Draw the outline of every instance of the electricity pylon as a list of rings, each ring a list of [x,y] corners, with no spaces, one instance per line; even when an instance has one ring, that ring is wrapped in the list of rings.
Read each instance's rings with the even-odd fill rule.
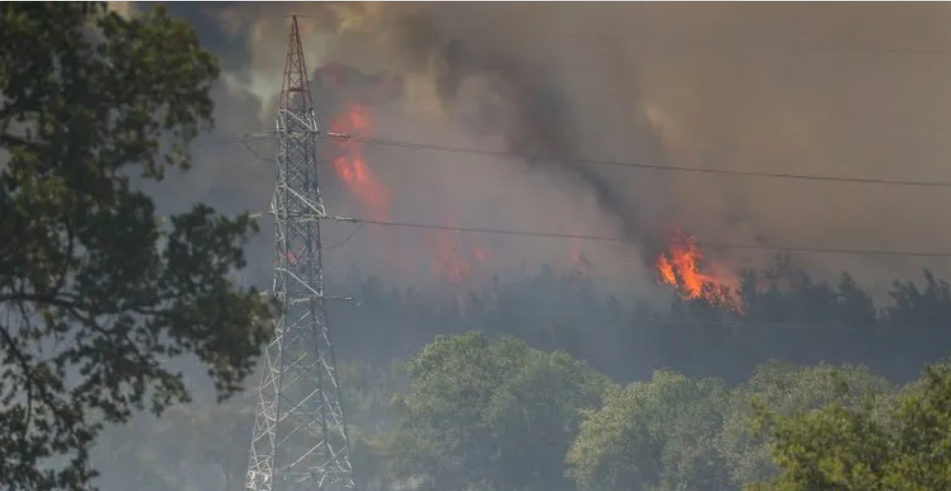
[[[246,489],[255,491],[332,490],[353,488],[350,443],[341,402],[330,329],[326,317],[319,222],[327,217],[321,196],[317,171],[317,146],[318,132],[296,16],[292,16],[288,47],[276,121],[277,145],[277,179],[269,211],[276,221],[275,263],[272,293],[283,304],[283,311],[275,323],[275,336],[265,350],[266,371],[261,385],[246,479]]]

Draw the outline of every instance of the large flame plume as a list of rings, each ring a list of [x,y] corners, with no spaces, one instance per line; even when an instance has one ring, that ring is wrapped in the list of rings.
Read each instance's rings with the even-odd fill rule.
[[[362,145],[353,140],[349,140],[342,144],[338,154],[333,157],[332,164],[337,177],[346,184],[352,193],[363,203],[370,208],[374,220],[387,220],[390,203],[389,192],[373,173],[367,165],[364,157]],[[333,132],[343,134],[350,134],[358,136],[366,136],[370,131],[370,120],[368,110],[361,105],[352,103],[344,106],[344,110],[340,113],[331,126]]]
[[[393,203],[392,193],[374,173],[366,160],[362,144],[357,140],[340,139],[337,143],[337,151],[331,160],[336,177],[345,184],[350,193],[371,213],[374,220],[386,221],[390,216],[390,208]],[[485,246],[464,243],[459,231],[450,229],[459,228],[458,220],[450,214],[441,223],[448,230],[435,230],[424,243],[426,252],[432,262],[431,269],[439,278],[453,285],[463,285],[478,268],[489,266],[490,253]],[[333,121],[330,128],[336,133],[367,137],[373,128],[370,107],[354,103],[346,103]]]
[[[705,257],[692,235],[688,234],[679,227],[673,226],[668,233],[666,250],[658,255],[655,265],[660,283],[674,287],[684,299],[703,299],[713,304],[724,304],[737,310],[741,307],[733,296],[737,282],[734,276],[730,275],[723,266]]]

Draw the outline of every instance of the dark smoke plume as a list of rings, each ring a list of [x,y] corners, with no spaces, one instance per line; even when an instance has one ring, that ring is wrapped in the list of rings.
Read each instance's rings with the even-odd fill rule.
[[[660,231],[673,222],[696,234],[700,241],[898,250],[951,250],[951,232],[937,222],[934,213],[947,205],[945,193],[909,188],[837,185],[635,171],[578,163],[574,157],[664,165],[728,168],[773,172],[951,180],[943,161],[951,148],[946,133],[951,124],[951,100],[945,96],[951,73],[941,50],[951,48],[951,8],[942,4],[679,4],[394,3],[261,3],[169,4],[173,11],[189,19],[222,57],[233,87],[223,97],[244,91],[268,103],[278,83],[286,40],[285,13],[301,13],[310,67],[344,64],[366,74],[390,73],[403,79],[403,99],[378,110],[377,134],[389,138],[508,150],[531,156],[526,165],[498,165],[473,157],[374,151],[372,161],[396,194],[406,199],[393,212],[421,220],[436,217],[437,200],[458,211],[462,223],[634,237],[637,249],[604,247],[586,253],[599,270],[644,276],[641,254],[651,258]],[[947,265],[900,259],[805,255],[796,262],[830,274],[849,268],[862,281],[917,273],[922,265],[941,270]],[[524,241],[504,246],[501,257],[533,257],[563,254],[556,246]],[[250,114],[224,104],[219,118],[257,128],[270,125],[266,109]],[[766,254],[713,250],[737,267],[762,264]],[[209,158],[203,165],[223,166],[221,158]],[[264,179],[255,196],[268,194]]]

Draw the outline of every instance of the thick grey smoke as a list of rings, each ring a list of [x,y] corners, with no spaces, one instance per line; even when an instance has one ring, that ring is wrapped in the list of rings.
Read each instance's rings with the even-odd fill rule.
[[[403,77],[405,92],[400,101],[374,108],[373,133],[383,138],[482,148],[502,148],[535,156],[527,162],[370,147],[366,158],[392,193],[391,218],[422,222],[440,221],[449,213],[462,224],[602,235],[624,235],[639,242],[638,246],[584,245],[597,271],[647,283],[642,251],[652,251],[659,230],[673,222],[696,234],[699,241],[876,249],[951,250],[951,235],[942,224],[940,211],[949,198],[942,190],[754,179],[727,178],[616,168],[571,162],[574,157],[664,165],[701,166],[777,172],[859,175],[867,177],[951,180],[942,159],[948,154],[951,101],[944,93],[951,77],[951,45],[951,8],[942,4],[678,4],[380,3],[252,4],[219,3],[180,8],[225,59],[231,93],[221,97],[266,99],[258,104],[222,104],[219,121],[227,121],[230,130],[253,131],[269,126],[269,101],[279,85],[286,40],[286,13],[301,13],[309,65],[316,67],[339,61],[368,73],[392,73]],[[795,258],[818,272],[856,271],[860,279],[880,280],[913,273],[923,265],[945,272],[945,265],[908,260],[811,255]],[[231,177],[236,202],[249,195],[262,204],[269,190],[266,176],[232,168],[246,149],[231,149],[228,156],[201,154],[208,175]],[[501,266],[567,256],[568,245],[552,241],[472,237],[488,243]],[[368,264],[388,264],[387,254],[408,254],[418,248],[418,232],[398,240],[374,262],[366,259],[381,242],[362,232],[336,254]],[[709,251],[735,268],[762,263],[763,256],[734,251]]]

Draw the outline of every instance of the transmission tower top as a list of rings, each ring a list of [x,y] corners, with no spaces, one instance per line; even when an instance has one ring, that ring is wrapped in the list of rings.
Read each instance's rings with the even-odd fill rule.
[[[288,45],[283,76],[282,88],[279,100],[279,110],[285,110],[300,115],[312,113],[313,109],[309,87],[309,83],[298,23],[297,15],[290,15],[291,24],[288,39]]]
[[[274,323],[275,334],[265,350],[265,365],[252,435],[245,487],[246,491],[344,491],[354,489],[350,444],[337,375],[332,335],[326,313],[320,220],[327,217],[319,186],[317,156],[318,136],[297,18],[292,15],[286,61],[275,124],[277,154],[275,186],[269,210],[275,219],[274,277],[271,294],[283,307]]]

